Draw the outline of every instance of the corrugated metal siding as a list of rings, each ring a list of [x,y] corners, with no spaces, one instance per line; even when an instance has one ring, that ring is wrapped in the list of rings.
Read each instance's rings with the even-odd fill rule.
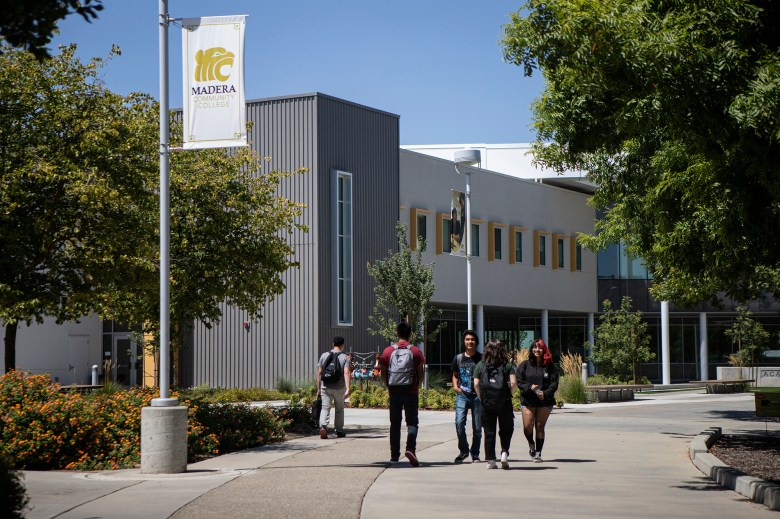
[[[373,262],[387,255],[388,250],[395,249],[395,225],[398,219],[399,191],[399,129],[397,116],[327,97],[320,97],[318,107],[319,123],[319,200],[332,200],[334,187],[333,174],[326,175],[327,170],[340,170],[352,173],[353,207],[353,325],[348,327],[337,327],[334,305],[334,293],[337,288],[334,261],[335,224],[333,208],[324,204],[320,206],[318,215],[322,224],[319,230],[321,275],[320,280],[319,303],[323,310],[320,321],[321,351],[329,347],[331,338],[336,335],[344,336],[347,351],[374,351],[386,343],[381,338],[367,334],[368,318],[375,304],[374,285],[365,268],[367,262]]]
[[[244,330],[245,312],[225,306],[221,323],[209,329],[201,323],[195,323],[190,350],[183,355],[182,384],[230,387],[272,386],[282,377],[296,381],[310,380],[316,375],[314,366],[319,353],[329,347],[333,335],[345,335],[348,348],[364,351],[373,350],[378,339],[369,339],[367,317],[374,305],[373,290],[365,272],[365,263],[385,256],[387,250],[394,247],[394,225],[398,217],[398,120],[396,116],[319,94],[253,101],[247,104],[247,119],[255,123],[249,135],[253,146],[262,155],[271,157],[268,168],[290,170],[307,167],[310,172],[290,178],[281,186],[280,195],[308,204],[301,221],[309,227],[309,233],[296,233],[292,237],[300,267],[283,274],[288,290],[265,307],[263,320],[252,323],[250,331]],[[335,168],[353,173],[354,267],[354,327],[336,329],[332,325],[331,285],[333,281],[331,255],[331,171]]]

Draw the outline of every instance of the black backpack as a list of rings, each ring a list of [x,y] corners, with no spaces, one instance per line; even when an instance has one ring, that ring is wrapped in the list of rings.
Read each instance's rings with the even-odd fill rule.
[[[327,384],[334,384],[339,382],[343,376],[343,370],[337,358],[339,354],[333,351],[331,351],[327,360],[326,360],[322,370],[321,380]]]
[[[483,369],[480,374],[480,382],[481,404],[488,410],[494,412],[500,411],[506,403],[507,396],[504,365],[493,365],[485,364]]]

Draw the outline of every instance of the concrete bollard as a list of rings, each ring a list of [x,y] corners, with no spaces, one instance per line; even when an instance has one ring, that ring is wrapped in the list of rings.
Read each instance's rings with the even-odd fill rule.
[[[99,382],[98,373],[98,365],[93,365],[91,369],[91,383],[93,386],[97,386]]]
[[[583,384],[587,386],[588,368],[588,364],[586,363],[582,363],[581,370],[581,377]]]
[[[183,406],[173,407],[146,407],[142,409],[141,426],[141,474],[171,474],[185,472],[187,467],[187,407]]]
[[[428,390],[429,388],[429,365],[425,364],[424,367],[424,389]]]

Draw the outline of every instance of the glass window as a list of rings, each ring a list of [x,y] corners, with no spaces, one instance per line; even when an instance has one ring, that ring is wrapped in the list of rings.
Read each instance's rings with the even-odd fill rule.
[[[619,264],[619,249],[617,245],[613,244],[608,246],[606,249],[597,251],[597,263],[598,279],[620,279]]]
[[[515,261],[519,263],[523,261],[523,257],[522,238],[523,233],[519,231],[515,231]]]
[[[558,268],[564,268],[564,239],[558,237],[557,242],[557,264]]]
[[[494,228],[494,256],[495,260],[502,260],[502,246],[501,237],[502,233],[500,228]]]
[[[418,243],[425,242],[427,241],[427,219],[425,214],[417,214],[417,239]]]
[[[543,235],[539,235],[539,265],[542,266],[546,265],[546,237]]]
[[[339,324],[352,324],[352,197],[351,174],[343,172],[337,172],[337,206],[336,210],[337,258],[336,264],[337,268],[337,319]]]
[[[443,219],[442,222],[442,249],[444,253],[451,253],[452,251],[451,245],[452,223],[450,219]]]
[[[471,256],[479,257],[480,253],[479,246],[479,225],[471,223],[471,235],[469,239],[471,240]]]

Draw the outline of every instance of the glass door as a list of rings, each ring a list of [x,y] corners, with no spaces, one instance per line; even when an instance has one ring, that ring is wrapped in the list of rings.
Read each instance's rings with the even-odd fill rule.
[[[113,339],[113,358],[115,359],[114,372],[114,378],[118,384],[126,386],[136,386],[141,384],[141,374],[142,358],[138,356],[137,346],[129,333],[123,333],[119,334],[115,333]]]

